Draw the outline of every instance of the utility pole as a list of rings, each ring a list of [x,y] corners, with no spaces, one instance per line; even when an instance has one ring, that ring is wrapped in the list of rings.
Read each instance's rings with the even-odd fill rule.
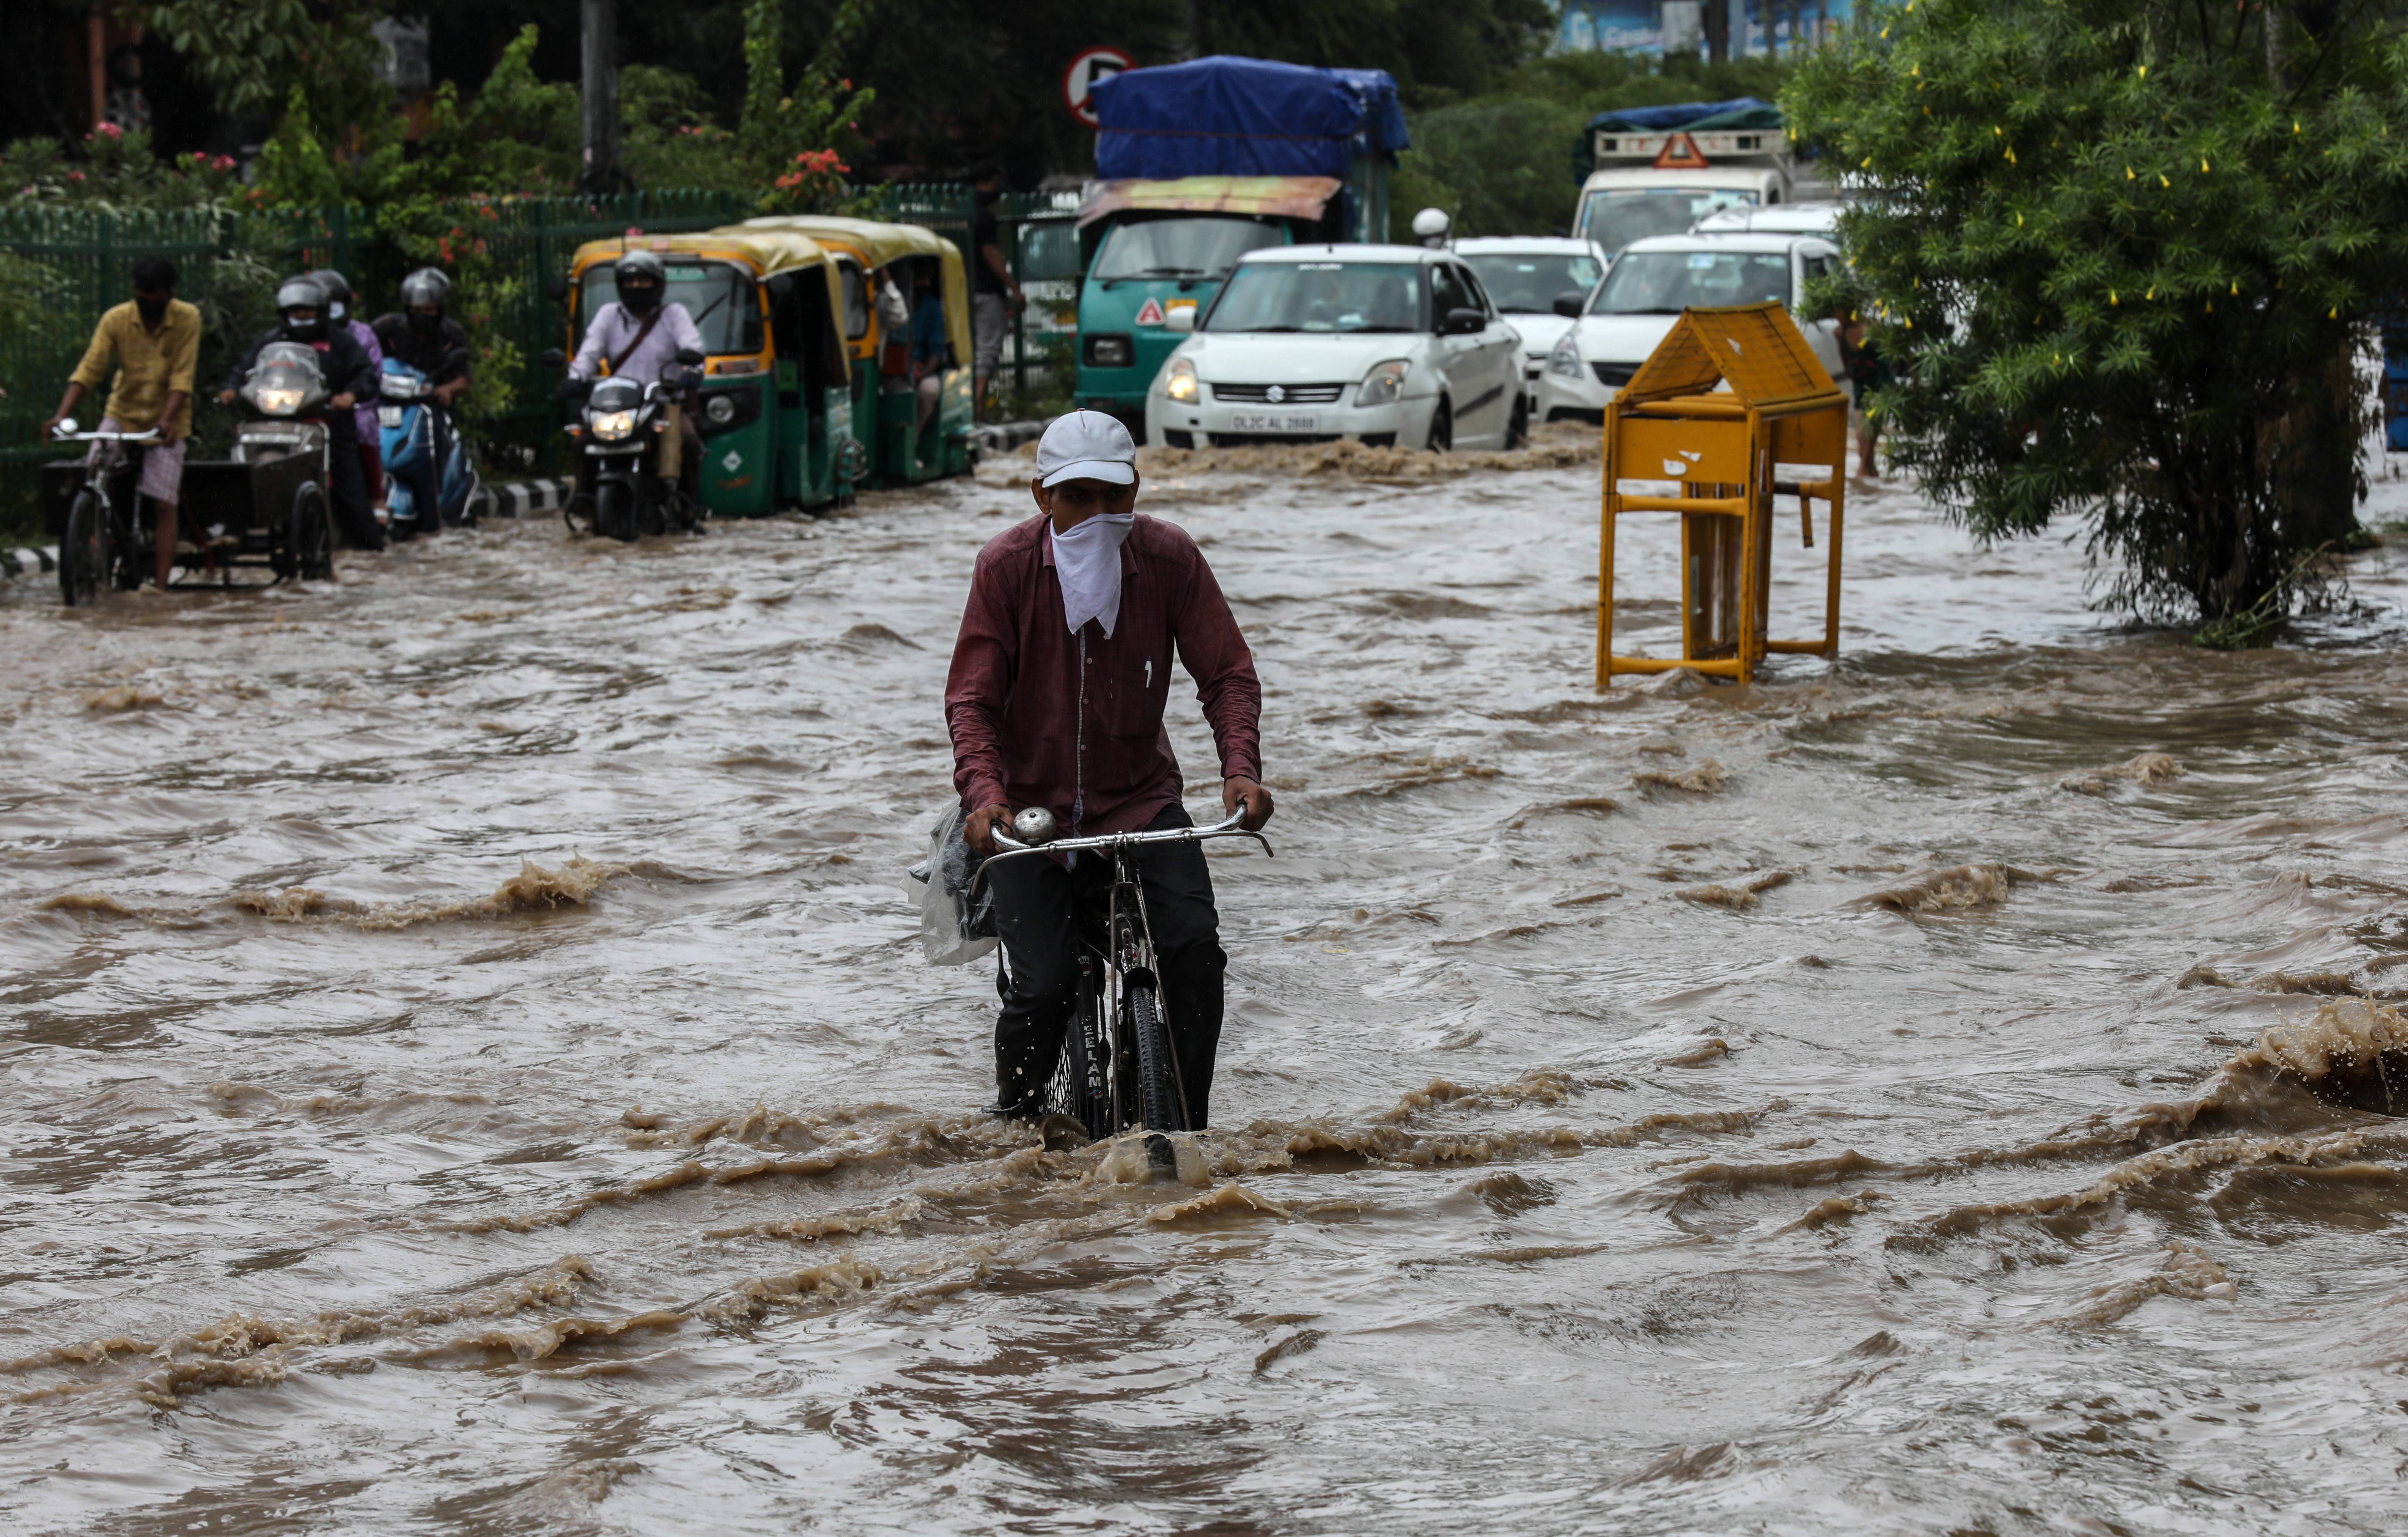
[[[619,163],[620,127],[615,28],[615,0],[580,0],[582,51],[581,67],[582,160],[579,189],[587,194],[601,195],[623,191],[624,179]]]

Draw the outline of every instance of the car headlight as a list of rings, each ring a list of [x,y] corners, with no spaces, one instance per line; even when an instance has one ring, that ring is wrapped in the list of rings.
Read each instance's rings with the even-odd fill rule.
[[[1583,363],[1576,340],[1577,331],[1573,330],[1565,333],[1551,352],[1546,366],[1548,372],[1576,379],[1584,374]]]
[[[1163,389],[1167,398],[1184,404],[1196,402],[1199,394],[1197,371],[1190,358],[1180,357],[1172,359],[1166,372]]]
[[[265,413],[274,415],[289,415],[298,409],[304,394],[300,389],[260,388],[255,394],[259,409]]]
[[[1396,359],[1376,364],[1367,374],[1358,388],[1355,404],[1362,407],[1388,404],[1398,399],[1410,370],[1409,360]]]
[[[590,420],[589,425],[595,437],[602,441],[614,441],[625,438],[633,432],[636,412],[631,409],[619,410],[595,413]]]
[[[730,394],[720,393],[710,395],[704,403],[703,413],[707,420],[715,425],[724,425],[732,422],[736,414],[736,402]]]

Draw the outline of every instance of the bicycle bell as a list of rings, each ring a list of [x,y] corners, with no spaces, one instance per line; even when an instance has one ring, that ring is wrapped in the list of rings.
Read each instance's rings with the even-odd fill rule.
[[[1018,812],[1012,822],[1014,837],[1024,844],[1038,845],[1051,841],[1058,833],[1056,821],[1050,810],[1042,807],[1030,807]]]

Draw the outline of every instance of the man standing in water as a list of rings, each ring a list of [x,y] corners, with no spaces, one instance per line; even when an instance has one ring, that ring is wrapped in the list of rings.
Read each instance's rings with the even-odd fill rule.
[[[992,834],[1020,808],[1045,807],[1070,836],[1188,826],[1181,770],[1163,725],[1173,651],[1193,677],[1220,756],[1225,812],[1245,806],[1245,827],[1259,830],[1272,815],[1273,800],[1258,781],[1260,689],[1250,653],[1201,551],[1180,527],[1134,512],[1140,483],[1133,439],[1116,418],[1082,409],[1056,419],[1041,438],[1031,491],[1040,514],[994,539],[979,555],[949,677],[945,707],[969,846],[982,856],[997,852]],[[1073,858],[1068,868],[1053,857],[1003,861],[990,875],[1003,955],[996,1039],[996,1114],[1031,1114],[1054,1070],[1076,994],[1076,897],[1110,880],[1105,860]],[[1224,954],[1206,859],[1196,842],[1146,847],[1139,863],[1191,1129],[1204,1128],[1223,1012]]]

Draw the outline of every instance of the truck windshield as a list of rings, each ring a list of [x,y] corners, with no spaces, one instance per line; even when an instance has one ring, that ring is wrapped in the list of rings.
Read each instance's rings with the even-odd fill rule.
[[[1617,255],[1635,240],[1655,236],[1685,233],[1697,220],[1726,207],[1756,205],[1756,194],[1744,189],[1647,188],[1608,191],[1591,195],[1584,207],[1579,235],[1602,245],[1610,255]]]
[[[1786,253],[1712,251],[1651,251],[1627,253],[1616,261],[1591,305],[1591,314],[1677,313],[1685,309],[1790,301],[1790,264]]]
[[[1587,254],[1466,254],[1463,259],[1475,272],[1499,309],[1513,313],[1552,313],[1555,297],[1570,289],[1584,293],[1595,285],[1601,274],[1599,262]]]
[[[700,333],[707,354],[758,353],[763,345],[761,310],[749,272],[730,263],[682,261],[667,265],[666,302],[682,304]],[[604,305],[616,299],[615,266],[598,263],[584,274],[579,309],[580,337]]]
[[[1268,221],[1222,217],[1161,218],[1115,225],[1096,256],[1091,275],[1101,282],[1147,279],[1216,280],[1226,276],[1240,256],[1256,249],[1283,244],[1280,226]]]
[[[1242,265],[1230,276],[1204,326],[1211,332],[1414,332],[1421,329],[1421,269],[1418,265],[1281,261]]]

